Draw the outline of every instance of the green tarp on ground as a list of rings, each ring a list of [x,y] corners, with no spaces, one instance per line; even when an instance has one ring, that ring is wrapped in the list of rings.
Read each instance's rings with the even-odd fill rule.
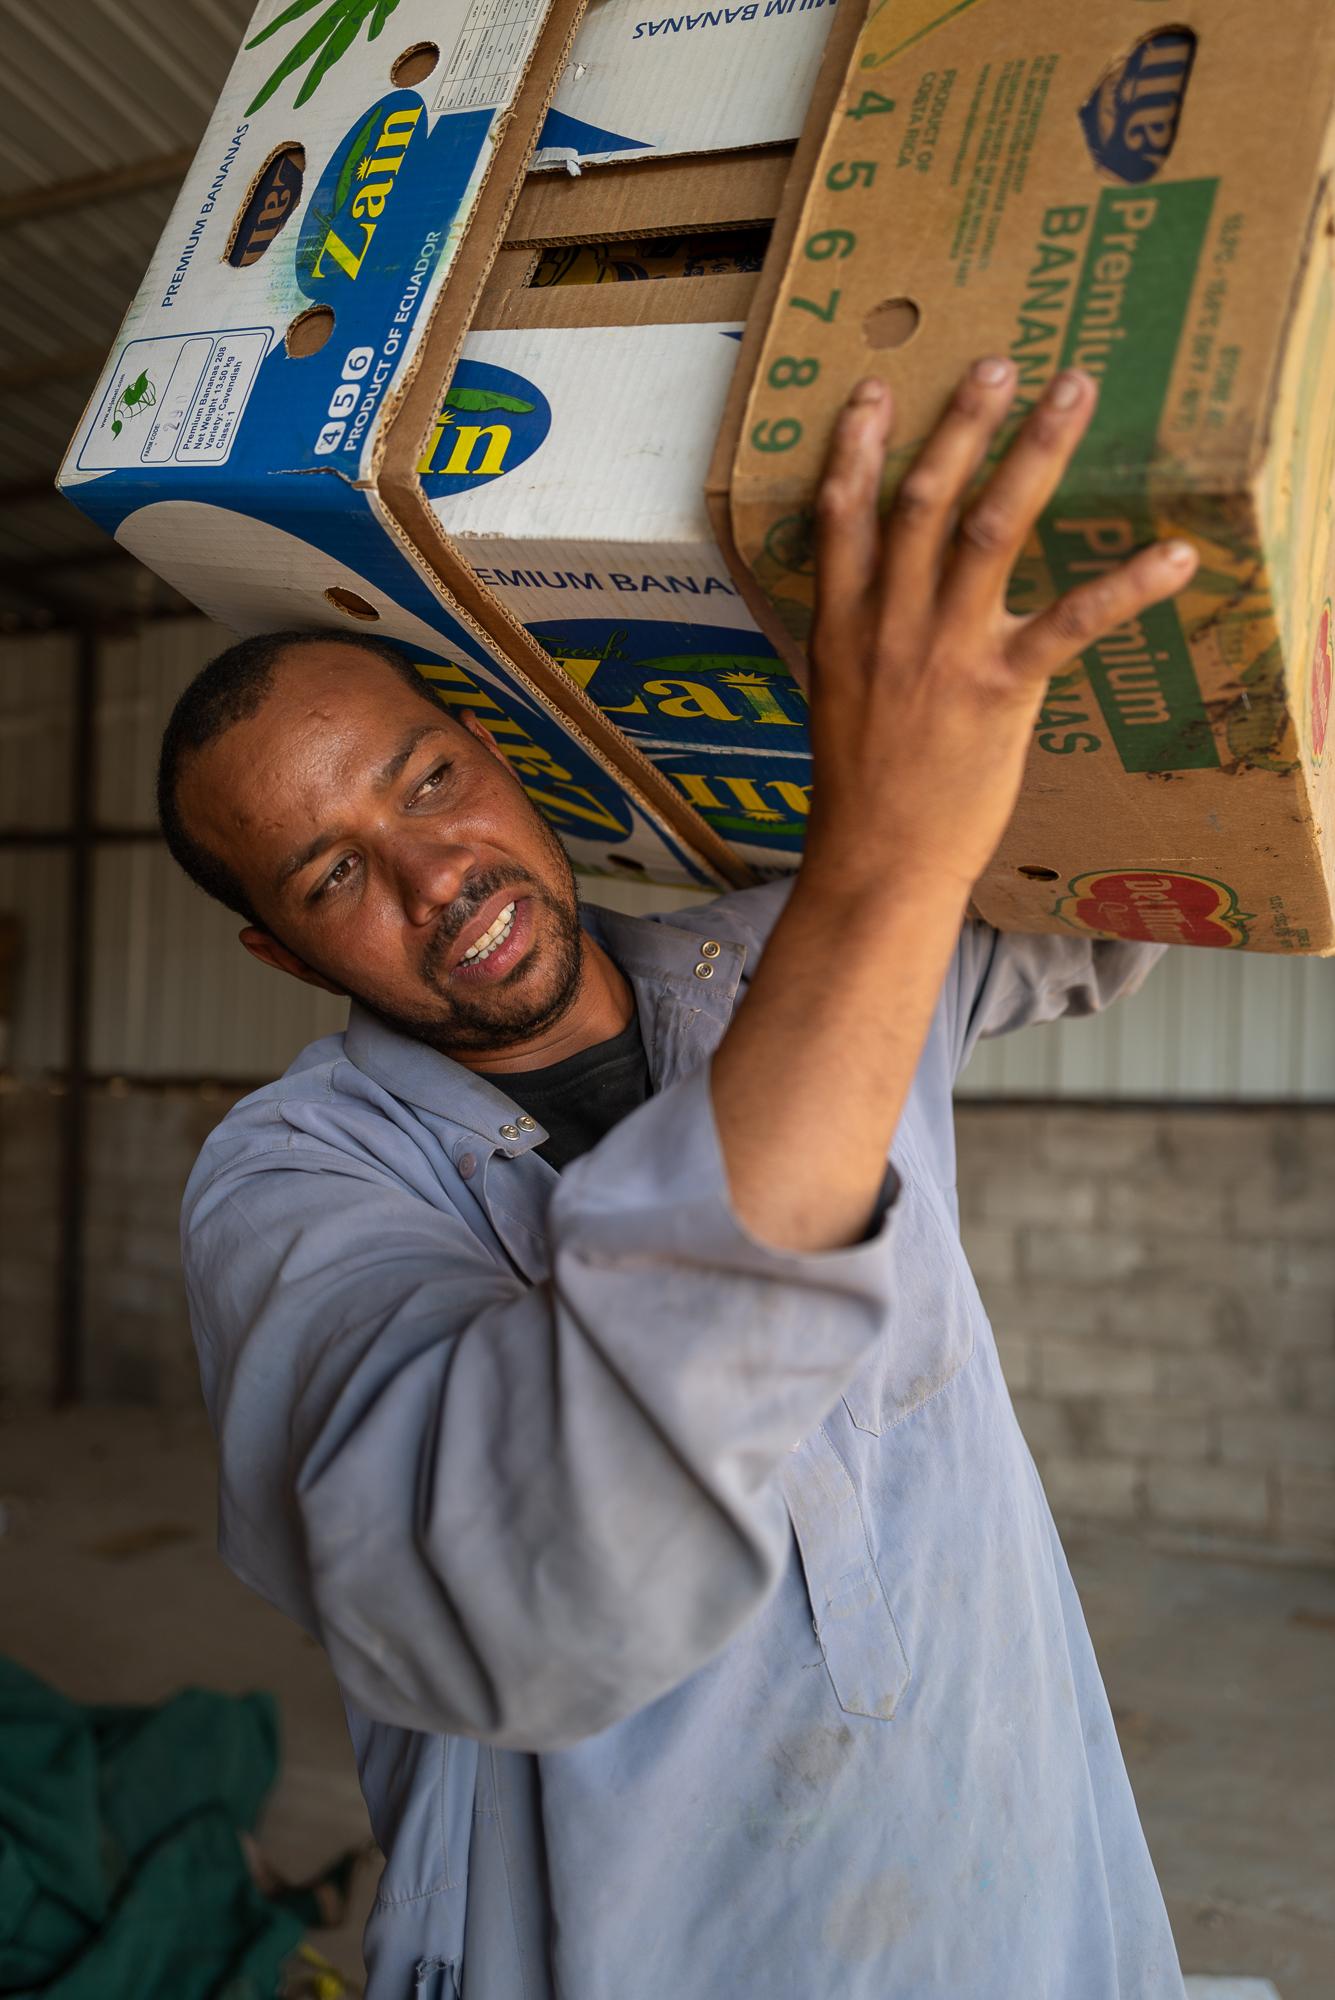
[[[280,1990],[282,1963],[319,1916],[310,1891],[264,1896],[252,1881],[239,1835],[252,1830],[279,1768],[276,1703],[263,1692],[234,1697],[188,1688],[158,1707],[87,1706],[71,1701],[16,1665],[0,1658],[0,1995],[19,2000],[273,2000]]]

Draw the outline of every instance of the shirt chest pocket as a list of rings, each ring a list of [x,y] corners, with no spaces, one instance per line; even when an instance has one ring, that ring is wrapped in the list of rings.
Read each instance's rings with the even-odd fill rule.
[[[967,1363],[973,1353],[980,1302],[964,1254],[948,1212],[944,1195],[910,1159],[903,1170],[894,1242],[894,1286],[882,1336],[845,1393],[844,1402],[854,1425],[861,1431],[882,1436],[946,1387]]]
[[[789,1454],[782,1485],[810,1600],[813,1624],[837,1700],[846,1713],[887,1721],[894,1716],[912,1675],[897,1619],[871,1546],[859,1487],[867,1470],[864,1451],[846,1459],[831,1439],[839,1424],[830,1419]],[[972,1356],[981,1306],[954,1225],[947,1197],[910,1156],[897,1161],[902,1175],[894,1242],[895,1276],[892,1301],[881,1338],[843,1398],[856,1429],[879,1439],[948,1387]],[[886,1444],[866,1447],[873,1454],[894,1449],[887,1435]]]

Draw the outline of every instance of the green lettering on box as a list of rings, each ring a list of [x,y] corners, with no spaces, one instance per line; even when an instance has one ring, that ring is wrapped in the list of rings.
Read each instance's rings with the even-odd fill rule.
[[[1127,553],[1152,539],[1155,531],[1146,485],[1217,186],[1214,179],[1104,190],[1097,205],[1058,365],[1081,367],[1100,383],[1099,406],[1058,496],[1040,523],[1040,536],[1056,587],[1064,591],[1119,563]],[[1089,679],[1124,769],[1139,773],[1218,767],[1218,752],[1175,603],[1152,606],[1083,655]]]

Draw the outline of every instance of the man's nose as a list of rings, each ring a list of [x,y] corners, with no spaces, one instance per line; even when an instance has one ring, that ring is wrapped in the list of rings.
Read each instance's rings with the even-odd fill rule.
[[[404,910],[411,923],[426,926],[434,921],[442,909],[457,898],[469,873],[476,868],[478,856],[467,844],[455,840],[401,836],[394,846],[393,865]]]

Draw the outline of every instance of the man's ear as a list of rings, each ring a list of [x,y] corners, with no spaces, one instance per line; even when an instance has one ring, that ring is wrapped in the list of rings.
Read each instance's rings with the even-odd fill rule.
[[[486,748],[502,765],[513,776],[509,761],[489,731],[472,710],[466,709],[459,712],[458,719],[464,728]]]
[[[239,940],[247,951],[262,963],[311,985],[341,997],[347,997],[346,989],[335,984],[313,969],[268,932],[253,926],[246,926],[239,934]]]

